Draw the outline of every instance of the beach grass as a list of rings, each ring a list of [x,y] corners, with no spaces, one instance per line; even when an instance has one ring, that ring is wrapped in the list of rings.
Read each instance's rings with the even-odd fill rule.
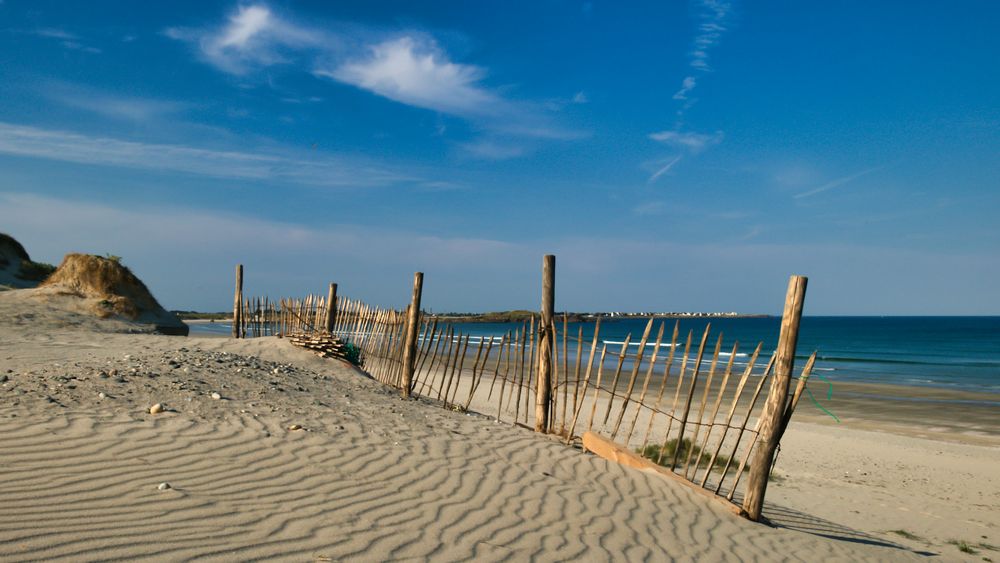
[[[914,541],[926,541],[922,537],[915,534],[904,529],[898,529],[894,530],[890,530],[889,532],[900,536],[906,539]]]
[[[960,551],[964,553],[971,554],[976,554],[979,552],[975,549],[966,540],[961,540],[951,539],[947,543],[955,546]]]
[[[662,466],[669,467],[676,453],[679,460],[687,460],[690,453],[692,460],[697,460],[696,465],[709,462],[711,458],[711,453],[702,451],[700,447],[692,443],[687,437],[680,441],[676,438],[667,441],[665,446],[651,444],[636,450],[638,454]],[[721,454],[716,457],[714,465],[714,470],[722,470],[729,461],[728,457]]]

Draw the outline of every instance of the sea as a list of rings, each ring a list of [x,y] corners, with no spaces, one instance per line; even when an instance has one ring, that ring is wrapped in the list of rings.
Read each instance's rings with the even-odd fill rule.
[[[930,387],[985,393],[1000,393],[1000,316],[959,317],[875,316],[809,316],[802,319],[797,350],[799,367],[814,350],[818,353],[812,377],[833,382],[851,382]],[[739,341],[739,349],[733,363],[744,366],[758,342],[764,342],[762,362],[766,363],[769,354],[776,346],[782,320],[778,317],[745,317],[741,318],[680,318],[680,348],[689,331],[693,332],[692,355],[707,324],[712,323],[708,357],[720,332],[723,336],[721,361],[726,361],[734,343]],[[637,348],[648,319],[638,318],[605,318],[601,322],[600,340],[608,345],[608,354],[617,353],[627,337],[631,334],[630,351]],[[471,337],[473,346],[481,339],[497,338],[521,328],[521,323],[456,323],[455,330]],[[569,324],[569,357],[575,360],[579,326],[584,328],[584,362],[593,336],[594,322],[574,323]],[[191,324],[191,334],[228,334],[231,329],[227,322]],[[656,319],[650,339],[650,347],[661,322],[665,323],[664,341],[669,341],[676,319]],[[562,354],[562,337],[560,333],[558,353]],[[562,332],[561,321],[557,329]]]

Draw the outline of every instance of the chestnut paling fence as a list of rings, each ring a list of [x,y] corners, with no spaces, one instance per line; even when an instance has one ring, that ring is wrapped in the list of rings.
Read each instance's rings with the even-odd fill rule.
[[[763,350],[763,343],[743,348],[739,342],[727,343],[721,333],[713,334],[710,324],[698,333],[683,328],[681,320],[649,318],[641,334],[628,334],[621,342],[602,339],[601,320],[570,323],[566,316],[557,319],[544,295],[554,287],[554,257],[543,270],[543,311],[499,336],[472,336],[444,320],[420,312],[421,274],[416,274],[411,305],[405,310],[378,307],[336,295],[335,283],[326,296],[312,295],[299,299],[242,298],[242,269],[238,267],[234,337],[281,335],[324,356],[354,359],[375,379],[409,394],[431,399],[448,409],[477,412],[505,422],[560,436],[567,443],[593,444],[586,436],[598,436],[658,464],[663,472],[729,503],[735,510],[755,520],[760,518],[764,495],[778,444],[808,381],[817,354],[810,356],[796,378],[791,373],[806,282],[800,275],[790,279],[777,350]]]

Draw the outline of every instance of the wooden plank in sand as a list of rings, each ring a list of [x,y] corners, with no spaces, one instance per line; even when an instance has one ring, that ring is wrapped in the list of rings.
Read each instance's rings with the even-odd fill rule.
[[[536,386],[535,431],[544,433],[549,431],[549,424],[551,401],[552,358],[554,343],[554,335],[550,328],[553,323],[555,272],[555,255],[545,255],[543,259],[542,278],[542,291],[539,327],[539,348],[537,369],[538,373]]]
[[[742,510],[737,506],[713,494],[707,490],[696,486],[687,480],[667,469],[654,463],[648,459],[637,455],[626,448],[607,439],[593,432],[586,432],[583,436],[583,443],[584,449],[610,461],[629,467],[655,473],[687,487],[698,494],[720,503],[729,511],[737,515],[741,514]]]

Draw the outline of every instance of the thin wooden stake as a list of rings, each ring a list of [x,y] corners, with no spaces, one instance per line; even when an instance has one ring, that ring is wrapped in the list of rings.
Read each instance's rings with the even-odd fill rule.
[[[621,408],[611,436],[612,442],[616,438],[632,395],[637,377],[644,355],[645,348],[655,320],[651,316],[643,333],[634,363],[625,395],[624,395]]]
[[[606,425],[610,416],[614,401],[620,376],[625,358],[626,358],[631,337],[631,332],[626,337],[620,351],[617,366],[609,392],[609,398],[607,408],[601,425]]]
[[[689,330],[685,345],[684,353],[682,358],[678,380],[672,404],[665,436],[664,441],[660,449],[656,463],[660,464],[664,455],[668,444],[673,422],[676,417],[676,408],[680,392],[682,388],[686,372],[686,368],[693,336],[693,330]]]
[[[685,461],[685,467],[684,476],[688,479],[691,459],[697,446],[698,439],[703,423],[703,418],[709,395],[716,371],[724,333],[720,333],[718,337],[703,394],[696,419],[696,425],[691,440],[691,446],[688,451]],[[699,449],[699,457],[696,461],[700,461],[701,453]]]
[[[601,382],[607,347],[606,341],[602,346],[598,367],[593,404],[588,422],[588,431],[591,431],[593,427],[593,423],[596,411],[598,405],[601,388]]]
[[[645,406],[645,399],[650,381],[654,370],[661,344],[665,328],[665,323],[661,321],[654,348],[645,377],[635,413],[630,425],[624,442],[626,446],[629,444],[642,408]],[[651,410],[650,417],[655,414]]]
[[[567,435],[567,444],[572,441],[574,433],[581,410],[582,411],[588,385],[590,381],[597,344],[599,337],[601,318],[598,317],[595,327],[589,354],[585,379],[584,379],[579,401],[574,398],[575,404],[573,417],[570,429]],[[582,325],[580,330],[581,340],[580,344],[582,347]],[[579,372],[576,379],[579,381]]]
[[[699,371],[708,337],[710,330],[711,323],[707,323],[705,330],[699,346],[698,354],[692,376],[688,394],[685,404],[684,410],[680,424],[677,446],[675,449],[671,464],[671,470],[675,469],[683,442],[683,438],[693,397],[697,384]]]

